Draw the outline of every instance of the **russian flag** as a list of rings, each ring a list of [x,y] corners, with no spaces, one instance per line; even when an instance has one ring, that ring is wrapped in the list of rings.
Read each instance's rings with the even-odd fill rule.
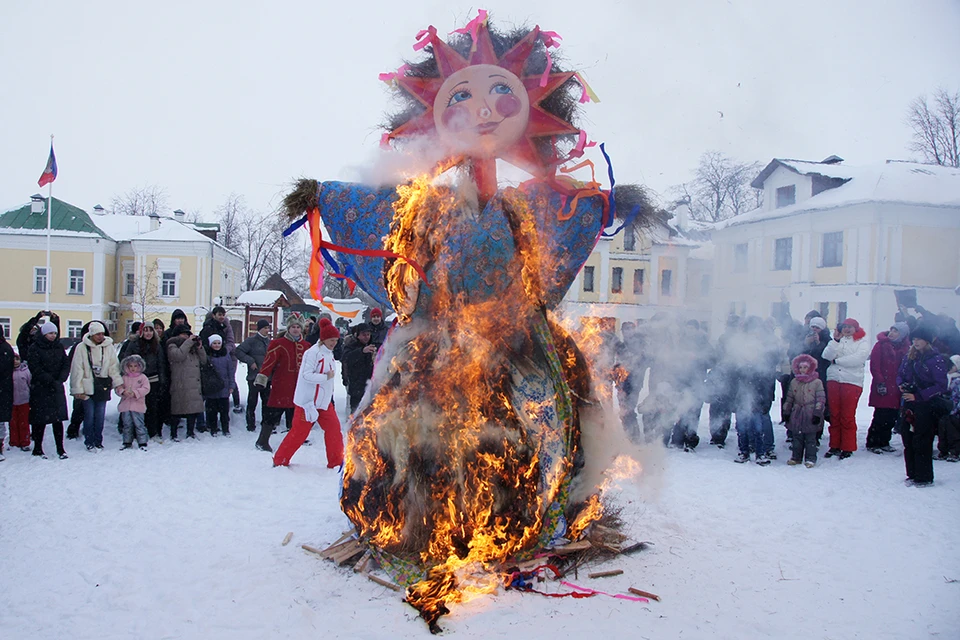
[[[58,171],[53,145],[51,142],[50,153],[46,166],[38,181],[39,186],[42,187],[49,183],[51,183],[56,179]]]

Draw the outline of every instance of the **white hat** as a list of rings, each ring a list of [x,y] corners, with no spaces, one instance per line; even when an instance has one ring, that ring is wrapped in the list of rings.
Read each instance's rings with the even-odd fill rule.
[[[106,329],[102,323],[98,321],[92,321],[88,326],[88,333],[90,336],[102,333],[105,333]]]
[[[51,322],[46,322],[40,327],[40,331],[43,336],[52,333],[58,333],[58,330],[55,324]]]
[[[211,334],[213,335],[209,336],[208,341],[211,346],[216,342],[223,343],[223,341],[222,337],[218,334]]]
[[[825,320],[821,317],[814,317],[809,321],[809,326],[819,329],[825,329],[827,325]]]

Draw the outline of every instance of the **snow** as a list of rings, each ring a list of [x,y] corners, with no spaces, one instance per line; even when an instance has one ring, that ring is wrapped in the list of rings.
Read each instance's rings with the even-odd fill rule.
[[[795,161],[779,161],[803,174],[817,173],[830,177],[838,177],[850,180],[841,186],[827,190],[791,206],[773,209],[758,209],[718,223],[715,228],[720,229],[736,225],[789,216],[801,212],[829,209],[868,202],[910,204],[943,207],[960,207],[960,169],[914,163],[889,161],[883,164],[863,166],[833,165]]]
[[[326,468],[321,435],[297,453],[291,468],[272,468],[269,455],[255,450],[241,415],[232,415],[232,439],[201,437],[197,442],[150,444],[149,451],[119,451],[115,401],[108,410],[104,452],[88,454],[77,440],[66,442],[70,460],[40,460],[14,449],[0,466],[0,544],[5,551],[0,581],[0,626],[4,638],[352,638],[426,638],[430,633],[399,595],[301,550],[302,542],[321,547],[335,540],[348,526],[337,505],[338,474]],[[960,588],[960,557],[950,550],[960,526],[960,465],[936,461],[936,485],[928,490],[904,487],[902,457],[860,451],[844,462],[821,459],[816,468],[788,467],[782,428],[777,428],[778,461],[768,467],[732,464],[735,446],[721,451],[707,445],[706,411],[699,432],[703,443],[694,454],[655,446],[639,452],[645,473],[611,492],[633,538],[654,542],[653,548],[601,565],[625,570],[620,577],[590,580],[583,569],[570,582],[620,594],[630,586],[660,594],[662,602],[636,603],[599,596],[579,601],[506,591],[457,606],[441,622],[448,636],[467,639],[516,636],[626,638],[779,638],[894,639],[959,636]],[[858,413],[860,447],[871,415],[864,393]],[[338,386],[337,407],[346,407],[344,390]],[[49,429],[44,450],[55,451]],[[294,534],[289,546],[280,545],[288,531]],[[237,376],[245,397],[242,365]]]
[[[237,304],[243,306],[252,306],[271,307],[284,294],[280,291],[276,290],[254,290],[241,293],[237,300]]]

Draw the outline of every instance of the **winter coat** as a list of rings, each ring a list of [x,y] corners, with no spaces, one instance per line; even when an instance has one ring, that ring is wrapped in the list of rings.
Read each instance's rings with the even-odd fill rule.
[[[804,342],[804,346],[802,352],[813,357],[817,360],[818,368],[817,367],[818,374],[825,389],[827,380],[827,372],[831,363],[827,360],[823,358],[823,352],[828,344],[832,341],[832,337],[828,329],[823,329],[818,332],[819,340],[816,344],[809,345]]]
[[[70,376],[70,391],[72,396],[85,395],[90,397],[94,396],[94,377],[110,377],[112,389],[120,386],[123,382],[116,350],[113,346],[112,338],[107,337],[98,345],[91,341],[91,337],[88,333],[78,344],[71,363]]]
[[[766,336],[748,332],[742,332],[731,337],[727,342],[728,357],[732,359],[734,365],[728,381],[734,388],[736,413],[746,413],[763,414],[769,411],[775,397],[776,372],[779,356],[773,342]]]
[[[30,400],[30,424],[47,424],[68,420],[66,397],[63,386],[72,371],[70,361],[59,339],[50,341],[45,338],[40,338],[32,342],[27,360],[31,375]]]
[[[167,357],[171,372],[170,379],[170,414],[176,416],[181,416],[202,413],[205,408],[202,393],[200,365],[208,360],[204,349],[193,341],[187,339],[187,334],[180,334],[167,340]]]
[[[12,418],[12,410],[14,403],[14,352],[12,347],[5,339],[2,334],[2,330],[0,330],[0,422],[9,422]]]
[[[831,339],[824,349],[822,356],[825,360],[832,361],[827,370],[827,380],[862,387],[864,379],[866,361],[870,353],[870,347],[868,341],[863,338],[857,339],[845,335],[839,341]]]
[[[899,368],[902,361],[909,349],[909,341],[905,338],[898,343],[891,341],[888,336],[888,331],[877,334],[877,341],[872,350],[870,358],[870,369],[872,376],[872,380],[869,398],[869,405],[878,408],[899,409],[901,394],[896,381]],[[879,393],[883,386],[885,394]]]
[[[239,361],[247,365],[246,381],[253,382],[262,367],[271,339],[260,335],[259,333],[255,333],[242,342],[237,348],[235,353]],[[251,365],[257,365],[252,368]]]
[[[823,429],[823,422],[826,397],[824,386],[816,371],[817,363],[813,357],[802,353],[792,363],[793,380],[791,380],[782,410],[783,415],[789,416],[787,420],[788,428],[793,431],[803,433],[814,433]],[[811,368],[806,375],[800,375],[797,365],[801,361],[807,361]],[[816,425],[813,418],[817,418]]]
[[[26,361],[21,361],[20,366],[14,370],[13,377],[13,405],[17,406],[30,403],[30,388],[32,376]]]
[[[335,360],[333,352],[319,342],[304,353],[294,394],[294,405],[301,407],[315,407],[319,412],[328,409],[333,398],[335,383],[334,378],[328,378],[328,372],[335,371]]]
[[[294,406],[293,398],[296,386],[303,354],[311,346],[304,340],[295,341],[285,334],[271,341],[261,369],[255,379],[256,385],[265,387],[269,378],[271,382],[271,392],[266,406],[273,408],[290,408]]]
[[[151,383],[151,392],[157,392],[166,388],[168,384],[168,368],[165,349],[163,349],[157,341],[156,350],[152,349],[149,341],[138,339],[130,342],[124,356],[139,355],[145,361],[145,368],[143,372]]]
[[[233,360],[226,350],[226,346],[222,346],[218,352],[211,349],[207,351],[208,360],[222,384],[221,389],[217,392],[212,394],[204,393],[204,399],[211,399],[226,398],[230,397],[232,386],[231,378],[233,375]]]
[[[30,319],[20,327],[18,336],[16,342],[18,352],[22,360],[26,360],[29,354],[29,350],[34,340],[41,337],[38,332],[33,332],[34,327],[37,327],[44,312],[40,311],[37,315]],[[51,314],[50,321],[54,323],[58,330],[58,335],[62,335],[60,332],[60,318],[55,314]]]
[[[950,363],[933,348],[918,354],[916,359],[910,359],[909,355],[903,359],[898,372],[897,385],[911,385],[917,388],[915,394],[918,401],[929,401],[935,397],[948,392],[947,379],[947,372],[950,368]]]
[[[123,381],[122,387],[116,389],[117,396],[122,396],[117,409],[121,412],[125,412],[146,413],[146,396],[150,393],[151,387],[150,383],[146,375],[142,373],[132,374],[124,373],[122,377]],[[134,393],[134,398],[123,397],[122,393],[131,389]]]
[[[344,350],[343,357],[345,376],[344,382],[349,394],[354,396],[362,394],[365,390],[367,382],[372,376],[374,364],[374,353],[364,353],[363,349],[367,346],[357,341]],[[373,344],[372,339],[369,344]]]
[[[371,336],[370,343],[375,345],[378,347],[382,345],[386,338],[389,328],[388,324],[384,320],[379,325],[375,325],[371,322],[367,324],[371,330]]]
[[[223,346],[226,351],[231,354],[236,348],[236,343],[232,327],[229,321],[221,323],[214,318],[212,314],[208,314],[203,324],[199,335],[204,345],[209,344],[209,337],[214,334],[220,335],[223,340]]]

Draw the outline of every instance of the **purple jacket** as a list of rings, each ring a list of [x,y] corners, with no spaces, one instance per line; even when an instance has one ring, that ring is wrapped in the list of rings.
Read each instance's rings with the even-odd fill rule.
[[[232,385],[231,382],[235,371],[233,358],[227,353],[225,347],[220,350],[223,355],[214,355],[214,352],[208,350],[208,359],[211,364],[223,383],[223,387],[221,391],[215,395],[204,395],[205,399],[226,398],[230,397]]]
[[[905,357],[900,367],[897,378],[898,384],[909,384],[917,387],[917,400],[922,401],[928,401],[938,395],[948,393],[947,374],[949,368],[948,361],[932,348],[926,352],[921,354],[915,361]]]
[[[897,376],[900,365],[909,349],[909,341],[905,338],[896,344],[888,338],[888,331],[877,334],[877,342],[874,346],[870,358],[870,369],[872,377],[869,399],[869,406],[880,408],[899,409],[901,393],[897,384]],[[879,394],[880,385],[884,385],[886,389],[886,395]]]
[[[26,361],[22,361],[19,367],[13,371],[13,405],[17,406],[29,403],[30,395],[30,384],[32,376]]]

